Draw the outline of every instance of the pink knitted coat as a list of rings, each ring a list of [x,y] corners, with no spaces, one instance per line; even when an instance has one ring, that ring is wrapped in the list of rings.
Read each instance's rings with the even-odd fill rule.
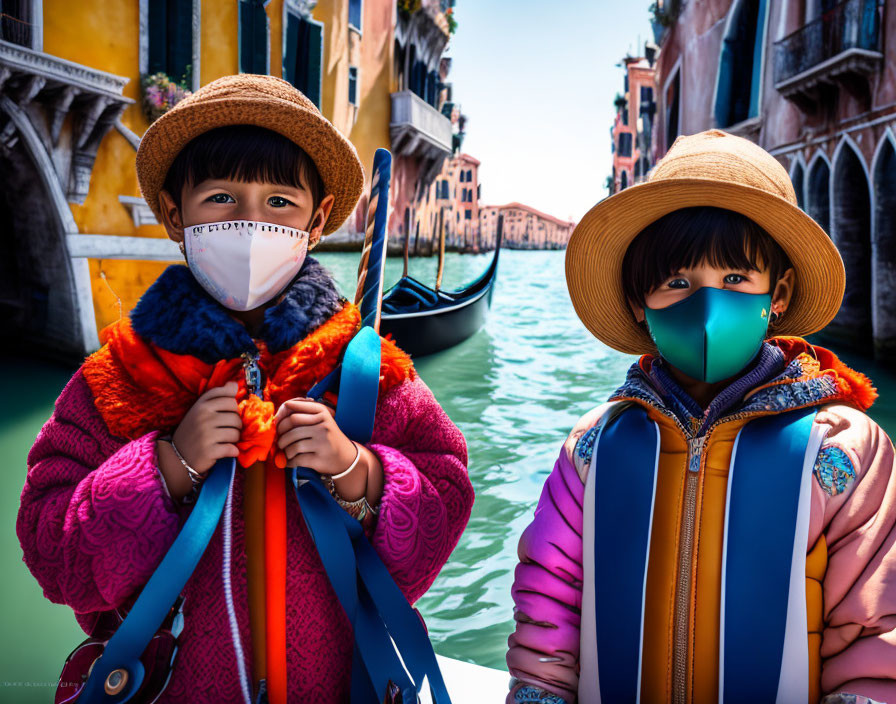
[[[188,511],[172,502],[158,470],[155,431],[129,442],[111,435],[97,409],[90,389],[80,369],[59,396],[54,413],[40,432],[28,456],[28,469],[16,526],[25,561],[51,602],[69,604],[85,632],[90,632],[100,612],[131,603],[175,539]],[[460,537],[472,510],[473,492],[466,470],[467,458],[465,440],[419,377],[391,388],[380,397],[370,449],[382,460],[386,484],[371,542],[411,604],[429,588]],[[244,701],[237,659],[241,649],[244,673],[253,681],[244,520],[244,472],[237,470],[232,495],[230,580],[239,637],[230,632],[223,576],[223,517],[184,592],[184,626],[177,663],[160,703],[224,704]],[[288,503],[287,594],[287,665],[290,701],[323,704],[349,701],[352,633],[293,497]]]

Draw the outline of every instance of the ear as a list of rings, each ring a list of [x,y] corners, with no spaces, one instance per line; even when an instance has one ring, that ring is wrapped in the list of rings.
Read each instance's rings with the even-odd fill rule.
[[[310,220],[307,228],[309,232],[309,249],[315,246],[319,241],[336,199],[332,193],[324,197]]]
[[[779,316],[785,312],[789,304],[793,294],[795,283],[795,273],[793,268],[789,268],[779,280],[776,285],[772,297],[771,312],[777,313]]]
[[[641,323],[645,322],[646,316],[645,318],[644,308],[629,300],[628,304],[635,318],[636,322]]]
[[[174,201],[170,193],[165,190],[159,192],[158,201],[162,217],[162,223],[166,230],[168,237],[172,240],[179,243],[184,241],[184,232],[183,219],[180,210]]]

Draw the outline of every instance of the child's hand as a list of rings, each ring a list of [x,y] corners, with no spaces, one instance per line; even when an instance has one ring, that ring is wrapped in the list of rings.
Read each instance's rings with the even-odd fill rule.
[[[223,386],[210,389],[199,398],[187,413],[174,433],[173,438],[174,443],[186,462],[201,474],[207,473],[218,459],[229,457],[237,457],[239,453],[235,443],[239,441],[242,424],[238,411],[238,405],[235,398],[238,388],[237,383],[232,381]]]
[[[284,403],[278,410],[274,420],[278,436],[278,446],[284,451],[289,467],[304,466],[326,475],[340,474],[352,464],[358,451],[353,442],[346,437],[336,424],[332,409],[326,405],[306,398],[295,398]]]

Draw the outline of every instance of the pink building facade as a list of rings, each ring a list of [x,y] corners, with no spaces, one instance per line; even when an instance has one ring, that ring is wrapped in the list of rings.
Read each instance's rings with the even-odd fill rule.
[[[714,127],[751,139],[777,157],[791,175],[800,205],[830,234],[843,256],[847,277],[846,293],[841,310],[825,334],[889,361],[896,359],[896,95],[896,0],[848,0],[838,3],[825,0],[693,0],[685,4],[662,2],[657,15],[668,27],[658,32],[660,47],[656,70],[657,108],[652,157],[658,161],[679,134],[690,134]]]
[[[525,205],[516,202],[505,205],[497,206],[482,206],[479,211],[480,217],[479,228],[482,250],[493,249],[496,241],[498,219],[499,215],[504,215],[502,247],[513,249],[565,249],[576,222],[562,220]]]
[[[613,165],[608,187],[610,195],[643,180],[652,165],[651,129],[655,103],[655,68],[648,58],[626,57],[623,61],[625,66],[624,83],[624,92],[616,98],[617,113],[611,133],[613,141]]]

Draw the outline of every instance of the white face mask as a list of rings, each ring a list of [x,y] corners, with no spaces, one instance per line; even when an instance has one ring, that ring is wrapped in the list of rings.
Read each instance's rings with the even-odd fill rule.
[[[189,226],[184,229],[185,254],[192,273],[205,290],[222,305],[232,310],[245,311],[257,308],[280,294],[297,274],[306,257],[309,239],[309,232],[276,224],[243,220],[234,220]]]

